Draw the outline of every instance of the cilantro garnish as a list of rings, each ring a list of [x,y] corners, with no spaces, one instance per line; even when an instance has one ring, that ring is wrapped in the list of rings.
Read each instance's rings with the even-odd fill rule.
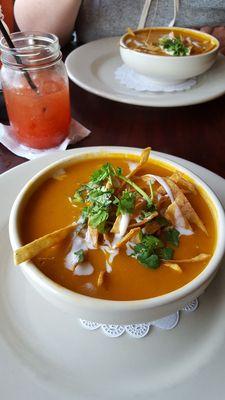
[[[71,201],[75,203],[84,203],[86,199],[87,193],[94,189],[98,187],[94,182],[91,181],[86,184],[80,186],[70,198]]]
[[[163,248],[163,243],[160,239],[153,235],[143,235],[142,242],[145,245],[152,251],[154,251],[156,249]]]
[[[112,178],[111,177],[115,175],[114,168],[111,164],[107,163],[98,170],[93,173],[89,182],[79,188],[75,193],[71,199],[74,202],[81,202],[85,203],[85,207],[83,209],[81,217],[83,223],[88,222],[92,228],[97,228],[99,232],[103,233],[106,229],[106,223],[109,217],[110,213],[110,208],[113,203],[115,197],[114,194],[114,189],[108,189],[106,185],[105,186],[105,182]]]
[[[87,197],[87,200],[92,203],[97,203],[95,204],[101,205],[106,207],[110,205],[112,202],[112,195],[114,191],[113,189],[108,189],[104,186],[100,187],[99,187],[90,191]]]
[[[155,218],[155,221],[157,221],[161,227],[165,227],[169,225],[169,222],[165,217],[159,216]]]
[[[84,196],[86,191],[86,187],[87,186],[83,185],[77,190],[76,190],[74,194],[70,198],[71,201],[75,203],[83,203],[84,201]]]
[[[121,197],[118,201],[117,215],[122,214],[131,214],[134,212],[135,202],[135,198],[136,196],[134,192],[131,192],[127,190],[124,190]]]
[[[83,199],[81,195],[82,192],[78,191],[74,193],[73,197],[71,197],[71,201],[77,203],[83,203]]]
[[[110,212],[110,207],[115,199],[113,195],[114,189],[107,189],[104,185],[90,191],[89,192],[87,198],[87,202],[91,203],[88,207],[88,213],[89,223],[92,228],[97,228],[99,232],[103,233],[106,228],[106,221],[108,220]]]
[[[180,246],[179,245],[179,235],[180,235],[179,231],[174,228],[169,228],[164,231],[164,240],[169,243],[170,243],[176,247]]]
[[[74,252],[75,258],[76,256],[77,263],[80,263],[84,261],[84,250],[80,249],[80,250]]]
[[[109,216],[109,213],[106,207],[98,207],[96,204],[95,206],[89,207],[89,220],[90,226],[93,228],[97,228],[102,234],[105,230],[105,224]]]
[[[190,54],[190,49],[184,45],[184,44],[180,38],[178,37],[173,37],[165,36],[161,38],[160,37],[159,42],[160,48],[166,52],[168,54],[174,56],[186,56]]]
[[[104,165],[98,170],[94,171],[91,177],[91,181],[98,184],[99,183],[106,180],[107,179],[113,177],[111,176],[115,176],[115,171],[112,165],[113,164],[108,163]]]
[[[145,220],[143,219],[149,218],[156,209],[156,208],[153,204],[151,208],[152,209],[145,211],[147,210],[142,210],[140,216],[140,220]]]
[[[174,252],[172,248],[168,247],[166,247],[160,250],[160,258],[166,260],[171,260],[173,257],[173,252]]]
[[[147,193],[142,190],[138,185],[129,179],[123,176],[124,175],[119,175],[119,178],[128,184],[132,187],[146,200],[147,204],[149,207],[153,204],[151,199],[150,198],[147,194]]]
[[[160,265],[160,260],[158,255],[157,254],[153,254],[149,255],[148,254],[147,252],[144,252],[137,256],[138,261],[144,265],[145,266],[153,269],[157,269]]]
[[[81,218],[81,223],[86,223],[88,218],[88,207],[84,207],[82,211]]]
[[[131,255],[134,257],[142,264],[146,267],[155,269],[159,267],[162,259],[168,260],[173,258],[173,249],[168,247],[164,247],[164,243],[160,239],[153,235],[143,235],[139,244],[135,245],[134,249],[134,253]]]
[[[159,267],[160,265],[160,259],[158,253],[157,255],[157,250],[163,248],[163,244],[161,240],[156,237],[152,235],[143,235],[141,242],[134,247],[134,251],[133,256],[134,257],[142,264],[147,267],[152,268],[154,269]]]

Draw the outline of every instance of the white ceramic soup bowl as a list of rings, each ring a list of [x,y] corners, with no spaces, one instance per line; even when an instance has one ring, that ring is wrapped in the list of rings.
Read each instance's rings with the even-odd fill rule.
[[[175,84],[180,83],[190,78],[200,75],[210,69],[215,62],[219,48],[219,41],[211,35],[202,32],[201,35],[215,43],[215,48],[208,52],[203,54],[188,56],[171,56],[153,55],[135,51],[136,50],[131,49],[126,45],[126,41],[129,34],[127,33],[120,38],[120,54],[122,59],[125,64],[137,72],[147,76],[156,82],[163,84]],[[168,34],[172,30],[176,33],[184,32],[188,35],[197,31],[191,29],[174,27],[172,28],[162,27],[153,28],[153,30],[159,30],[161,29],[168,30]],[[145,28],[140,31],[148,30],[150,28]],[[133,32],[139,32],[137,30]]]
[[[225,251],[225,218],[224,211],[218,199],[209,187],[197,176],[190,171],[176,163],[169,160],[165,157],[152,152],[151,158],[161,164],[173,170],[178,170],[184,173],[194,181],[202,195],[206,198],[211,209],[216,222],[217,230],[217,241],[214,254],[205,269],[193,280],[184,286],[170,293],[153,298],[141,300],[129,301],[118,301],[104,300],[90,297],[76,293],[65,288],[56,283],[43,274],[35,265],[32,261],[25,262],[18,267],[35,289],[49,301],[64,311],[70,313],[74,316],[88,320],[106,323],[123,324],[139,323],[158,319],[180,309],[186,304],[203,293],[218,270],[221,261]],[[126,158],[132,155],[139,155],[141,151],[140,149],[117,147],[95,147],[91,148],[77,149],[74,155],[66,157],[43,169],[30,180],[26,184],[17,197],[11,211],[9,223],[9,229],[11,245],[14,250],[24,244],[21,242],[20,231],[21,217],[25,206],[29,198],[45,180],[52,176],[54,172],[60,168],[65,168],[82,160],[98,157],[99,155],[122,154]]]

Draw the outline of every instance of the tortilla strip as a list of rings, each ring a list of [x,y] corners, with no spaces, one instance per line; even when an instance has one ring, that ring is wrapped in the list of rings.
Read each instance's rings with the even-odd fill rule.
[[[181,273],[183,272],[179,265],[175,263],[167,262],[168,261],[164,262],[163,260],[163,265],[170,268],[175,271]]]
[[[167,208],[164,216],[167,219],[171,222],[173,226],[177,228],[177,229],[180,228],[187,230],[191,232],[192,231],[193,232],[191,227],[187,219],[182,213],[177,204],[175,200],[174,202],[170,204]]]
[[[174,199],[173,193],[166,180],[166,177],[163,177],[157,176],[153,174],[145,174],[145,175],[134,177],[135,184],[137,182],[140,187],[146,189],[150,189],[151,195],[151,196],[155,202],[156,200],[158,208],[159,207],[163,207],[165,203],[171,203]],[[159,186],[156,190],[157,191],[151,189],[150,182],[154,183],[155,182],[160,185]]]
[[[182,212],[189,222],[194,224],[199,228],[207,235],[208,235],[208,233],[205,226],[193,208],[190,203],[186,198],[182,192],[176,197],[176,199],[175,200],[178,206],[181,210]]]
[[[101,287],[103,285],[105,276],[106,275],[106,271],[100,271],[97,282],[97,287]]]
[[[125,177],[129,179],[130,178],[134,175],[135,175],[138,170],[141,169],[144,164],[148,161],[151,150],[151,148],[149,147],[147,148],[146,148],[142,151],[140,156],[140,160],[135,168],[131,171],[130,172],[130,173]]]
[[[158,212],[154,211],[150,216],[143,219],[142,221],[134,223],[130,225],[129,224],[129,228],[133,228],[138,227],[145,225],[145,224],[153,219],[158,216]]]
[[[112,189],[113,185],[111,181],[110,183],[110,180],[108,180],[105,186],[107,190],[110,189]]]
[[[207,231],[203,223],[199,217],[182,191],[173,181],[168,178],[166,178],[166,180],[174,196],[176,204],[177,204],[180,209],[182,213],[190,223],[193,223],[198,227],[207,235]]]
[[[132,243],[131,241],[132,246],[133,244],[137,244],[141,243],[141,235],[139,235],[139,231],[137,234],[132,237]]]
[[[160,195],[160,199],[159,197],[157,204],[157,208],[161,210],[164,209],[166,209],[171,203],[171,201],[168,195],[166,194],[164,195]]]
[[[146,204],[146,200],[141,197],[138,197],[135,203],[134,212],[135,213],[133,213],[131,218],[136,216],[139,215],[140,211],[145,208],[147,203]]]
[[[92,228],[89,224],[88,227],[90,238],[94,248],[97,248],[98,246],[98,238],[99,234],[97,229],[96,228]]]
[[[130,35],[135,37],[135,33],[133,31],[129,26],[127,29],[127,34],[131,34]]]
[[[191,263],[203,261],[209,258],[210,256],[211,255],[204,253],[202,253],[198,255],[189,259],[185,259],[163,260],[163,264],[165,261],[165,263],[169,262],[170,263]]]
[[[167,195],[167,194],[164,188],[162,187],[164,186],[159,186],[156,191],[158,195],[165,196],[163,195]]]
[[[43,236],[23,246],[14,251],[14,261],[15,265],[17,265],[21,263],[29,260],[33,258],[39,254],[42,251],[50,247],[55,245],[66,238],[66,236],[74,230],[76,224],[72,222],[72,224]]]
[[[104,234],[103,232],[103,237],[104,241],[110,241],[111,238],[110,237],[109,233],[105,232]]]
[[[122,216],[121,214],[117,216],[113,226],[110,231],[112,233],[119,233],[120,229],[120,223]]]
[[[133,177],[133,181],[141,188],[144,190],[149,189],[149,179],[146,178],[146,175],[141,175],[143,176],[137,176]]]
[[[121,247],[133,237],[139,233],[141,229],[140,227],[136,227],[138,228],[131,229],[122,239],[122,240],[116,243],[115,248],[119,248]]]
[[[185,190],[185,192],[196,194],[197,192],[197,191],[193,183],[192,183],[183,177],[182,173],[181,173],[178,171],[175,172],[168,178],[178,185],[180,189]]]
[[[145,229],[145,233],[150,234],[152,234],[160,230],[161,228],[160,224],[156,221],[152,221],[149,223],[147,223],[144,229]]]

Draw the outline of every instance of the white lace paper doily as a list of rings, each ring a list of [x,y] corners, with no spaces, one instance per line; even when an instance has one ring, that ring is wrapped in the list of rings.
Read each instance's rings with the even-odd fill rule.
[[[40,150],[41,149],[36,149],[30,148],[24,145],[20,144],[13,134],[12,128],[8,125],[0,124],[0,143],[1,143],[12,152],[17,155],[29,159],[34,159],[43,155],[46,155],[58,150],[65,150],[69,144],[74,144],[78,142],[86,137],[90,134],[90,130],[89,130],[77,121],[73,119],[71,121],[69,136],[58,146],[53,148]]]
[[[197,80],[196,78],[192,78],[178,84],[162,84],[154,82],[150,78],[136,72],[124,64],[115,70],[115,78],[122,84],[126,86],[131,89],[138,91],[161,92],[167,92],[182,91],[187,90],[191,88],[196,84]]]
[[[117,338],[126,333],[131,337],[138,339],[145,337],[150,331],[150,327],[155,327],[164,330],[170,330],[174,328],[178,325],[180,318],[180,312],[183,311],[187,313],[193,312],[197,309],[199,304],[198,299],[194,299],[194,300],[175,313],[155,321],[138,324],[125,325],[105,324],[94,322],[88,321],[83,319],[79,319],[80,323],[81,323],[82,327],[90,331],[99,330],[107,336],[111,338]]]

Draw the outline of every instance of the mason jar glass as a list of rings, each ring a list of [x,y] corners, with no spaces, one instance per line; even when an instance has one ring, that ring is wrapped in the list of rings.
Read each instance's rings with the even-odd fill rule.
[[[11,127],[15,136],[20,143],[32,148],[41,149],[49,148],[57,146],[68,136],[71,118],[70,110],[69,89],[67,73],[64,64],[61,59],[61,55],[58,38],[55,35],[41,32],[18,32],[10,35],[16,49],[9,48],[4,38],[0,40],[1,59],[3,65],[1,71],[2,83],[3,91]]]

